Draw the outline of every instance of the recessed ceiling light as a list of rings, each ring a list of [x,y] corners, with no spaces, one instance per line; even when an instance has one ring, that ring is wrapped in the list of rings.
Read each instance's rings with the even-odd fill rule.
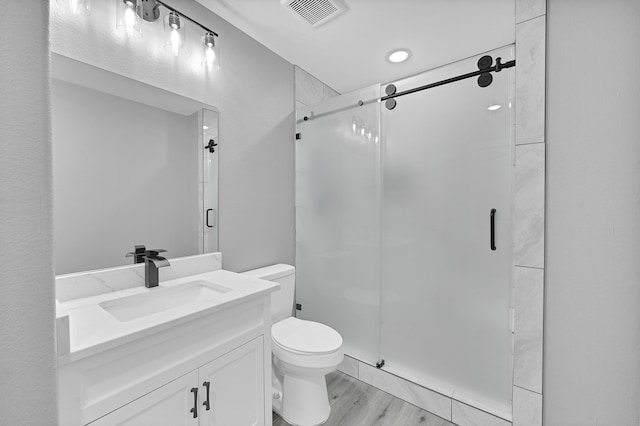
[[[203,126],[203,130],[207,130],[210,128],[208,126],[204,125]]]
[[[497,110],[501,108],[501,105],[499,104],[492,104],[494,105],[490,105],[487,109],[490,111],[493,111]]]
[[[388,59],[390,62],[397,63],[403,62],[409,58],[411,52],[407,49],[399,49],[394,51],[388,55]]]

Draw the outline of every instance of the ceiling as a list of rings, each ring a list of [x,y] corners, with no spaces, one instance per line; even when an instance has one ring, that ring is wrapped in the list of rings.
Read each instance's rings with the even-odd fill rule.
[[[203,5],[290,62],[299,66],[343,94],[372,84],[388,82],[515,42],[515,11],[514,0],[344,0],[348,7],[348,11],[315,29],[280,5],[280,0],[196,0]],[[409,48],[413,54],[405,63],[393,64],[387,60],[388,54],[396,48]]]

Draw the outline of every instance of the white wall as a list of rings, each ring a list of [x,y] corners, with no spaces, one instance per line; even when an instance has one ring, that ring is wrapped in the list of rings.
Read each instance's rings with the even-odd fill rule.
[[[640,3],[636,0],[548,0],[547,89],[547,216],[545,291],[544,421],[546,426],[564,425],[639,425],[640,367],[640,54]]]
[[[59,274],[131,264],[132,260],[123,256],[137,244],[146,244],[148,248],[165,248],[171,258],[198,254],[201,237],[199,231],[198,150],[201,144],[197,137],[197,119],[191,120],[192,132],[189,136],[189,118],[185,116],[58,80],[52,80],[52,107],[54,194],[54,246],[55,273]]]
[[[91,15],[88,19],[54,16],[52,23],[52,51],[180,94],[217,107],[220,111],[219,183],[220,187],[220,249],[223,253],[224,267],[231,270],[243,270],[277,262],[294,263],[294,242],[293,131],[294,125],[293,66],[257,42],[192,0],[175,0],[171,4],[182,12],[199,20],[219,33],[221,68],[218,73],[206,73],[199,64],[200,59],[194,55],[176,59],[162,52],[154,35],[161,30],[162,25],[144,27],[149,31],[140,39],[129,40],[115,36],[113,1],[93,1]],[[192,43],[197,42],[199,34],[187,33],[187,39]]]
[[[0,72],[0,377],[0,425],[54,425],[57,418],[56,385],[56,368],[54,338],[54,293],[52,237],[51,141],[50,122],[48,30],[48,1],[29,0],[16,2],[3,2],[0,23],[3,33],[0,42],[1,61]]]

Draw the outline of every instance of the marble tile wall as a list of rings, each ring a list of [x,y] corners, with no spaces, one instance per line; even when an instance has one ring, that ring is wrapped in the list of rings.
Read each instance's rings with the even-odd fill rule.
[[[546,14],[546,0],[516,0],[516,24],[526,21],[530,19],[538,17]]]
[[[514,386],[513,393],[513,424],[520,426],[538,426],[542,425],[542,396],[540,393],[534,392]]]
[[[514,280],[516,288],[515,315],[515,344],[513,385],[537,392],[542,394],[542,343],[543,287],[544,271],[540,269],[516,267]]]
[[[540,142],[544,142],[545,96],[545,38],[546,16],[540,16],[516,25],[516,141],[516,145]]]
[[[515,121],[515,184],[513,226],[513,249],[514,269],[513,273],[514,327],[513,426],[541,426],[543,401],[542,388],[543,346],[544,262],[544,244],[545,220],[544,211],[545,189],[545,78],[546,0],[516,0],[516,82]]]
[[[345,355],[345,356],[341,364],[338,365],[337,370],[356,378],[360,377],[359,376],[359,361],[354,358]]]
[[[296,108],[317,103],[335,96],[339,95],[339,93],[313,76],[297,66],[294,66],[294,72],[295,82],[294,91],[296,104]]]
[[[486,412],[482,411],[463,403],[454,400],[452,404],[452,422],[460,426],[510,426],[511,422],[492,415]]]
[[[423,387],[365,363],[360,362],[358,379],[399,398],[426,410],[444,419],[451,420],[452,399],[448,396],[443,395]]]
[[[339,365],[338,370],[405,401],[424,409],[444,419],[461,426],[471,425],[476,426],[507,426],[512,425],[510,421],[487,412],[473,407],[455,399],[453,392],[447,395],[424,387],[398,376],[346,355],[345,360]],[[523,403],[529,403],[529,400],[522,399]],[[531,404],[523,406],[530,408]]]
[[[536,143],[535,144],[519,145],[515,147],[515,195],[514,224],[513,228],[514,236],[514,265],[539,268],[544,268],[544,202],[545,180],[545,143]]]

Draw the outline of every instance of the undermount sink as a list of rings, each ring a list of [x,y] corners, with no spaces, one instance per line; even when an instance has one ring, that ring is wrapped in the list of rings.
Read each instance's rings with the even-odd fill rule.
[[[100,303],[99,306],[119,321],[124,322],[131,321],[172,309],[204,301],[215,301],[219,296],[233,289],[204,280],[195,280],[171,287],[155,287],[145,293],[128,296]]]

